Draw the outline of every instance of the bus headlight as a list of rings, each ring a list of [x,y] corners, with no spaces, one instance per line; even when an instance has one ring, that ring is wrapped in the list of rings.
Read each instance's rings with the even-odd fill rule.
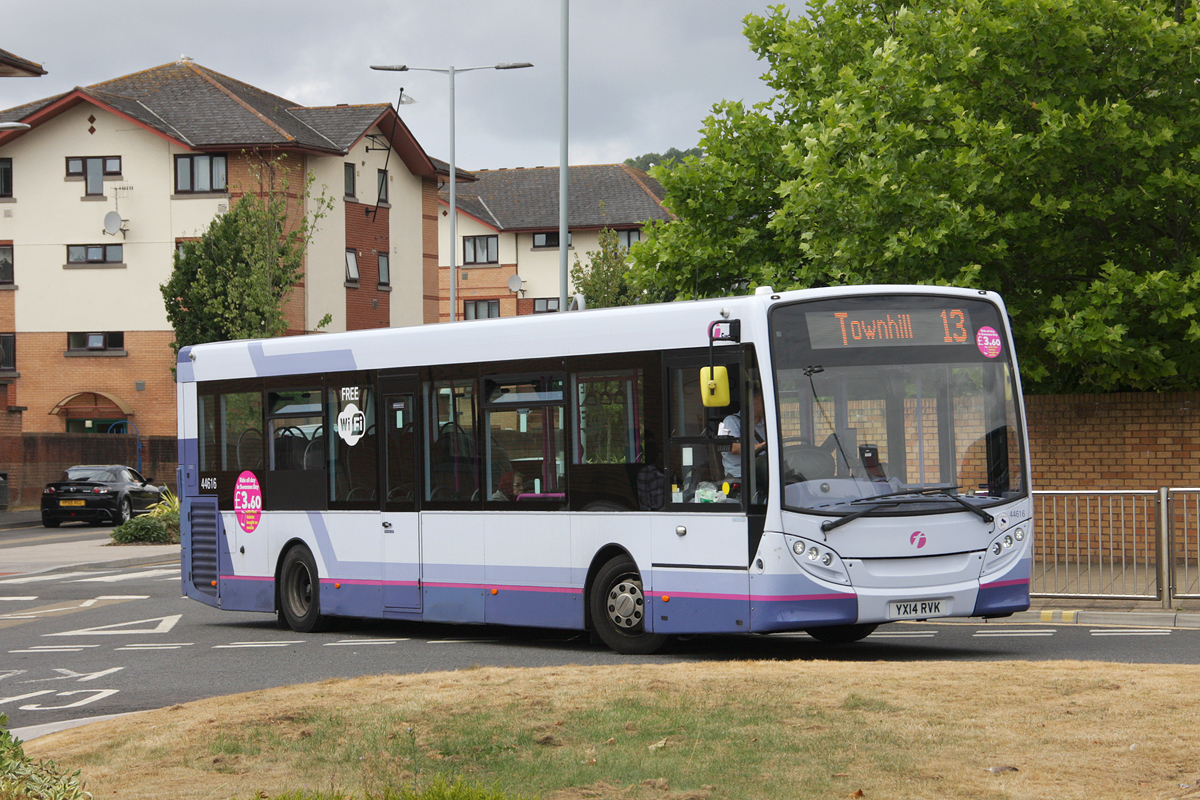
[[[850,585],[851,581],[845,566],[838,555],[825,545],[802,539],[796,539],[791,546],[796,562],[803,571],[824,581],[845,585]]]
[[[1021,557],[1025,549],[1022,545],[1027,535],[1023,526],[1000,533],[988,546],[981,571],[981,576],[996,572],[1006,567]]]

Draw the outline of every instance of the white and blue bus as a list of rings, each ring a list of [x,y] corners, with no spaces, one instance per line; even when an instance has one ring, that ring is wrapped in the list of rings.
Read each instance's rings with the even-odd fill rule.
[[[183,587],[187,596],[221,609],[271,613],[297,632],[317,629],[330,616],[589,630],[620,653],[653,653],[674,635],[804,631],[822,641],[855,642],[890,621],[1010,614],[1028,608],[1032,542],[1029,467],[1020,383],[1005,306],[992,292],[916,286],[875,286],[777,292],[765,287],[746,297],[191,346],[178,353],[178,395]]]

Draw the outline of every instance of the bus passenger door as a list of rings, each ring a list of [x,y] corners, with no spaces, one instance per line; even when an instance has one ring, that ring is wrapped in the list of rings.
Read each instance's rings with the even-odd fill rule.
[[[419,428],[416,421],[415,381],[411,379],[383,378],[381,395],[382,428],[386,438],[383,453],[384,464],[381,471],[383,487],[384,511],[381,516],[384,608],[414,611],[421,609],[419,516],[416,512],[417,483],[416,444]]]

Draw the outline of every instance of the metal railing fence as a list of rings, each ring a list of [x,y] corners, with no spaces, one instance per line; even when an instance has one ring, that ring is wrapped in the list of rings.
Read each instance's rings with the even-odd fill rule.
[[[1162,488],[1156,490],[1104,491],[1034,491],[1034,559],[1031,591],[1032,595],[1084,599],[1158,600],[1169,609],[1176,599],[1200,598],[1200,489]]]

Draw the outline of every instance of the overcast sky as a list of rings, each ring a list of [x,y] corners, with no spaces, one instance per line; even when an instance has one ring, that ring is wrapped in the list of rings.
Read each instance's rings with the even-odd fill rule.
[[[7,108],[167,63],[187,54],[196,63],[307,106],[395,102],[400,87],[418,103],[401,107],[402,117],[430,156],[448,159],[448,77],[430,72],[387,73],[369,70],[373,63],[456,69],[504,62],[534,62],[534,69],[471,72],[456,76],[456,163],[464,169],[558,165],[561,91],[560,0],[294,0],[285,4],[245,0],[211,0],[203,4],[141,0],[45,0],[24,4],[13,0],[0,11],[0,48],[44,66],[45,77],[0,80],[0,108]],[[770,95],[760,78],[766,66],[751,53],[742,32],[745,14],[765,14],[769,0],[570,0],[570,164],[613,163],[648,152],[696,146],[702,121],[720,99],[760,102]]]

